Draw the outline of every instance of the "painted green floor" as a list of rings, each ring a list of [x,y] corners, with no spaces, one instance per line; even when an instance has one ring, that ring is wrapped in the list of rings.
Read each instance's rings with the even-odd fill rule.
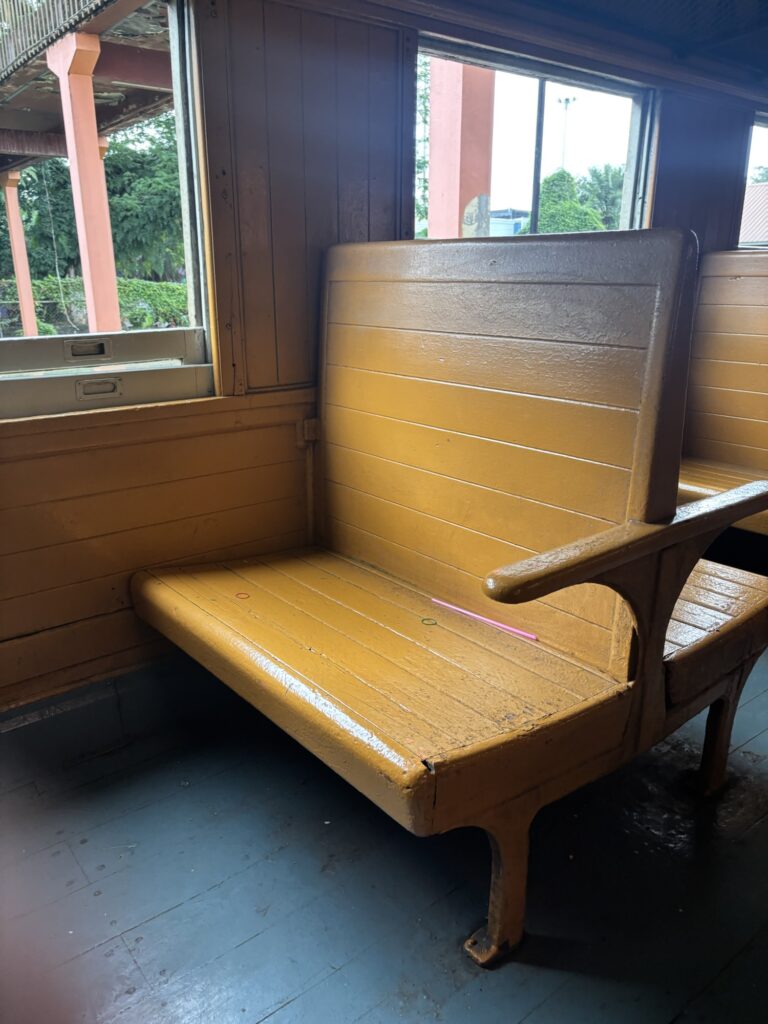
[[[483,836],[471,831],[428,840],[410,836],[244,704],[212,699],[222,688],[180,662],[153,678],[126,680],[100,697],[18,729],[17,718],[0,723],[0,1021],[4,1024],[255,1024],[438,1021],[448,1024],[673,1024],[767,1024],[768,1016],[768,659],[752,675],[737,721],[729,788],[718,804],[696,800],[690,782],[700,749],[702,723],[698,720],[633,765],[544,811],[533,828],[527,941],[516,958],[493,972],[479,971],[460,952],[460,941],[483,916],[489,862]],[[173,724],[173,707],[187,687],[198,695],[198,724]],[[146,723],[149,695],[168,698],[153,734],[134,738]]]

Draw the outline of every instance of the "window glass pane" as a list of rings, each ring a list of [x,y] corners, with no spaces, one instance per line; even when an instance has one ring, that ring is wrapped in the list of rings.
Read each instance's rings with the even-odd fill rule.
[[[750,246],[768,246],[768,126],[755,125],[752,134],[743,213],[740,234],[739,244]]]
[[[12,175],[11,222],[17,255],[25,243],[32,295],[22,268],[22,299],[13,260],[8,215],[8,189],[0,204],[0,337],[64,335],[89,332],[184,327],[196,324],[198,301],[193,237],[185,227],[189,200],[181,181],[176,127],[183,124],[183,96],[174,96],[169,7],[157,2],[149,14],[131,10],[103,32],[101,57],[92,78],[93,96],[74,106],[72,115],[80,141],[79,162],[69,160],[71,143],[65,135],[65,102],[56,76],[47,69],[45,52],[15,73],[19,87],[6,90],[18,98],[19,111],[0,101],[0,123],[22,128],[29,152],[0,152],[0,171]],[[104,187],[95,173],[101,155],[109,215],[104,216],[104,207],[86,201]],[[91,241],[90,264],[76,225],[76,208],[87,219]],[[95,116],[98,135],[83,126]],[[86,293],[96,295],[91,309],[87,308]],[[22,324],[22,302],[31,312]]]
[[[415,235],[421,237],[505,236],[532,231],[546,232],[614,229],[631,225],[634,195],[624,193],[625,167],[633,165],[627,177],[634,184],[640,107],[638,99],[581,85],[575,86],[441,56],[420,54],[418,65],[415,198],[416,202]],[[536,200],[536,184],[541,189],[539,224],[532,208]]]
[[[545,233],[616,229],[630,224],[622,222],[623,179],[628,156],[633,100],[629,97],[548,81],[546,91],[540,189],[538,232]]]
[[[489,235],[504,236],[517,234],[528,224],[532,205],[538,89],[538,81],[534,78],[499,71],[495,72],[495,83]]]

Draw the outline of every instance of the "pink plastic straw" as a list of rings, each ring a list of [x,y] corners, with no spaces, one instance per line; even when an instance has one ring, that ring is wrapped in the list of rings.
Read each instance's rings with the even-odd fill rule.
[[[431,598],[433,603],[501,630],[518,636],[527,639],[534,641],[538,641],[538,636],[483,616],[441,600],[436,598]]]

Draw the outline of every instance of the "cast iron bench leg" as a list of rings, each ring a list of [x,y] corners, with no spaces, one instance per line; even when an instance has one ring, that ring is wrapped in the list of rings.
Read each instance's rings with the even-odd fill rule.
[[[529,834],[532,815],[525,813],[482,825],[488,834],[492,853],[491,883],[487,923],[464,942],[464,950],[479,966],[488,967],[502,959],[519,945],[523,937],[528,865]]]
[[[726,778],[727,761],[734,720],[742,690],[757,659],[752,657],[742,665],[736,676],[736,681],[724,696],[711,705],[708,714],[700,771],[700,784],[704,795],[715,795],[723,788]]]

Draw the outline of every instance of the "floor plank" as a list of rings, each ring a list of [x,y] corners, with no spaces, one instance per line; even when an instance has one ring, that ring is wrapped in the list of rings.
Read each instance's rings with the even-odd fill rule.
[[[460,952],[460,941],[483,914],[489,857],[483,836],[470,830],[422,841],[405,832],[283,734],[238,701],[190,723],[168,721],[152,736],[130,738],[106,703],[90,712],[105,731],[103,745],[75,756],[67,748],[66,714],[0,734],[7,787],[0,800],[0,1007],[11,1024],[241,1024],[440,1022],[448,1024],[598,1024],[764,1024],[768,973],[768,657],[752,675],[737,721],[728,788],[719,802],[698,800],[691,785],[704,734],[700,717],[630,766],[543,811],[533,828],[527,940],[515,958],[492,973],[479,971]]]

